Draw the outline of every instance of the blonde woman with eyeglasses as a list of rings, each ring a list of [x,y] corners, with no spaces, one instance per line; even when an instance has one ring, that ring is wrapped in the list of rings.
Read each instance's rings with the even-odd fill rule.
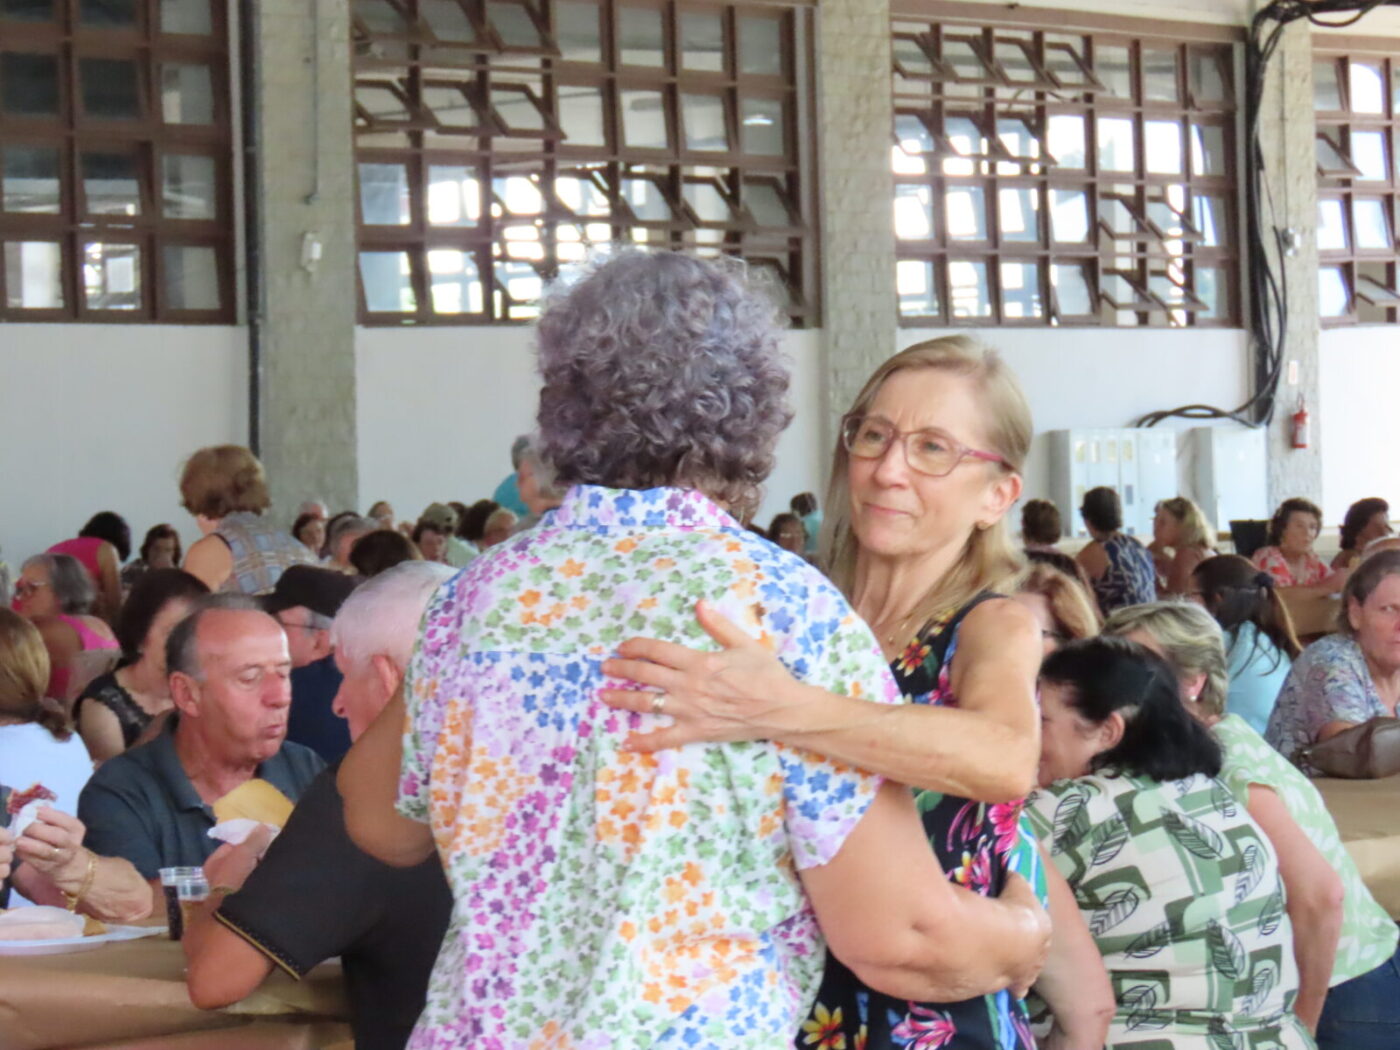
[[[875,371],[842,421],[827,496],[821,559],[833,580],[873,629],[906,703],[892,707],[801,685],[764,645],[704,606],[700,622],[725,651],[704,653],[643,638],[624,643],[604,673],[664,691],[673,726],[634,739],[633,746],[648,751],[704,740],[774,739],[913,785],[931,847],[955,884],[994,897],[1019,878],[1045,878],[1027,829],[1023,832],[1020,800],[1033,786],[1040,751],[1034,686],[1042,652],[1041,629],[1028,609],[1004,597],[1023,562],[1011,544],[1002,518],[1018,499],[1033,425],[1017,379],[994,352],[965,336],[923,342],[894,356]],[[810,1018],[796,1036],[798,1046],[857,1046],[881,1050],[918,1044],[969,1050],[1019,1050],[1035,1046],[1022,1004],[1006,991],[956,1003],[911,1002],[879,993],[829,956],[825,980]],[[1070,902],[1067,916],[1052,908],[1057,940],[1039,989],[1055,1006],[1062,1045],[1100,1045],[1114,1004],[1102,963],[1062,881],[1049,889]],[[613,706],[640,711],[655,693],[605,689],[603,699]]]

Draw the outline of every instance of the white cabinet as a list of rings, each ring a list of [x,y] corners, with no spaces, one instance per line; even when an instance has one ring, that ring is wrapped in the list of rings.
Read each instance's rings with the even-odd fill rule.
[[[1177,495],[1176,430],[1157,428],[1084,428],[1048,432],[1051,497],[1061,511],[1067,535],[1081,537],[1088,536],[1079,511],[1085,493],[1094,487],[1109,487],[1118,492],[1123,509],[1123,529],[1130,534],[1150,537],[1156,502]]]
[[[1186,490],[1201,507],[1212,526],[1221,531],[1228,531],[1230,520],[1260,520],[1269,518],[1271,509],[1267,500],[1267,429],[1231,425],[1214,427],[1195,427],[1186,432]]]

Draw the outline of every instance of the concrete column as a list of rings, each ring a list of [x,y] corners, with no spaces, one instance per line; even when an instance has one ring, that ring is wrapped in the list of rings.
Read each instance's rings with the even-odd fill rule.
[[[823,291],[823,336],[827,365],[827,446],[838,420],[875,366],[896,350],[897,316],[892,209],[893,183],[889,160],[893,125],[889,0],[821,0],[818,10],[816,82],[821,204],[821,256]]]
[[[356,429],[356,251],[348,0],[243,0],[253,6],[256,91],[256,165],[246,176],[256,191],[262,258],[261,318],[263,323],[259,442],[261,457],[268,471],[275,516],[289,519],[302,499],[323,498],[333,510],[359,507]],[[319,261],[310,260],[308,235],[321,247]]]
[[[1284,335],[1285,373],[1268,439],[1268,492],[1273,505],[1286,498],[1299,496],[1322,502],[1318,272],[1316,236],[1317,194],[1311,41],[1310,26],[1302,19],[1288,27],[1267,71],[1260,121],[1260,136],[1265,168],[1265,201],[1272,197],[1274,225],[1299,231],[1297,253],[1280,258],[1271,252],[1273,264],[1286,275],[1288,320]],[[1291,419],[1301,392],[1312,422],[1308,450],[1291,449]],[[1298,385],[1288,385],[1288,362],[1297,362]],[[1266,239],[1272,244],[1272,233],[1266,231]]]

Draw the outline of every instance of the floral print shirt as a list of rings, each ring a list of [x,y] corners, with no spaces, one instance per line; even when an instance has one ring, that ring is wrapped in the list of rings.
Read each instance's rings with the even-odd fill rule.
[[[1293,571],[1280,548],[1273,546],[1265,546],[1256,551],[1251,560],[1256,567],[1272,576],[1276,585],[1281,587],[1298,586],[1314,586],[1320,584],[1331,572],[1327,564],[1310,551],[1304,558],[1305,569],[1302,578],[1295,578]]]
[[[1360,646],[1346,635],[1334,634],[1323,637],[1307,647],[1294,662],[1269,719],[1265,734],[1268,743],[1311,776],[1321,773],[1303,757],[1302,751],[1317,742],[1322,726],[1334,721],[1360,724],[1392,713],[1381,699]]]
[[[873,637],[833,586],[805,562],[749,532],[700,494],[680,489],[620,490],[578,485],[537,526],[484,553],[438,591],[429,607],[405,683],[408,711],[398,809],[430,826],[455,899],[452,919],[431,979],[426,1007],[409,1045],[414,1050],[555,1050],[666,1047],[774,1048],[789,1043],[815,997],[824,961],[824,944],[796,871],[830,862],[874,798],[880,779],[771,742],[688,746],[651,755],[621,751],[628,732],[658,725],[658,716],[610,710],[596,696],[605,683],[599,666],[625,638],[642,635],[713,650],[692,611],[705,598],[772,648],[798,678],[829,690],[891,703],[900,697]]]

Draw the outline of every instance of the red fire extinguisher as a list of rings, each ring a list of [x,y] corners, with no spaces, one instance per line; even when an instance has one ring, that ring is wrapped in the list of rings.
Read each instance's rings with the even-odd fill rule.
[[[1300,397],[1298,403],[1297,411],[1291,416],[1292,430],[1291,448],[1296,449],[1304,449],[1308,448],[1309,432],[1309,416],[1302,398]]]

